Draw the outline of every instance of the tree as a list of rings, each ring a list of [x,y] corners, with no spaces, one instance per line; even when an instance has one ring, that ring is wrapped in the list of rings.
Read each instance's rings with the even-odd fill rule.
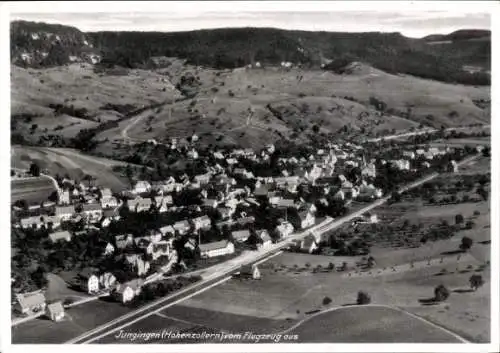
[[[473,240],[470,238],[466,236],[464,236],[461,241],[460,248],[461,250],[465,252],[471,248],[473,244]]]
[[[29,170],[30,174],[35,177],[39,177],[40,175],[40,168],[37,163],[32,163]]]
[[[328,265],[328,270],[333,271],[335,267],[333,263],[331,261]]]
[[[481,275],[472,275],[469,280],[471,288],[475,291],[484,284],[484,281]]]
[[[327,305],[331,303],[332,302],[331,298],[327,297],[324,297],[323,302],[322,301],[323,305]]]
[[[444,301],[449,297],[450,293],[448,289],[443,285],[442,284],[438,286],[437,286],[434,291],[434,299],[439,302]]]
[[[359,291],[357,295],[357,299],[356,301],[357,305],[365,305],[370,303],[371,302],[371,298],[366,292],[360,291]]]
[[[464,218],[461,214],[457,214],[455,217],[455,223],[458,225],[463,223],[464,222]]]
[[[308,261],[305,265],[306,268],[310,268],[311,265]]]

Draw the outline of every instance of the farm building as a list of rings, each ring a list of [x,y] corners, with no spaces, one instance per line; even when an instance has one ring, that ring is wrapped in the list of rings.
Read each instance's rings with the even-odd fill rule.
[[[58,301],[47,305],[46,314],[49,319],[55,322],[59,322],[60,321],[64,318],[65,314],[64,308],[61,301]]]
[[[32,315],[41,312],[45,310],[46,304],[46,299],[44,295],[40,290],[35,292],[20,294],[16,295],[17,302],[15,306],[15,310],[23,314]]]
[[[234,245],[231,241],[223,240],[221,241],[213,242],[199,245],[200,252],[201,258],[209,258],[213,257],[222,256],[234,253]]]
[[[300,246],[300,250],[303,252],[309,253],[313,253],[318,247],[318,245],[316,239],[314,235],[309,234],[301,241]]]
[[[55,209],[55,216],[60,218],[61,221],[69,221],[75,213],[75,209],[74,205],[71,205],[67,206],[56,206]]]
[[[136,194],[139,194],[149,192],[151,189],[151,185],[149,182],[145,181],[138,181],[134,186],[133,192]]]

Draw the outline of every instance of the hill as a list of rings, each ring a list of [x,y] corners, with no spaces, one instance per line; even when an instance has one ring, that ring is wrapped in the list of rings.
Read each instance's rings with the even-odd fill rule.
[[[390,73],[401,73],[448,82],[456,82],[468,84],[489,84],[491,76],[483,70],[489,70],[491,57],[490,52],[491,40],[479,41],[461,41],[460,46],[444,47],[437,50],[424,39],[407,38],[398,33],[357,33],[293,31],[270,28],[233,28],[164,33],[154,32],[105,32],[83,33],[76,28],[18,21],[11,24],[11,52],[14,64],[31,66],[38,65],[47,66],[64,63],[74,60],[89,61],[85,50],[98,48],[100,65],[108,67],[117,66],[132,68],[149,68],[158,66],[152,58],[164,56],[186,59],[190,64],[219,69],[235,68],[258,62],[264,65],[279,65],[284,61],[307,68],[318,68],[333,61],[361,61]],[[480,66],[481,70],[473,73],[462,68],[468,65]],[[43,36],[39,33],[50,33],[60,37],[59,41],[51,40],[52,36]],[[39,55],[46,56],[44,60],[35,60]],[[457,33],[459,39],[463,34]]]

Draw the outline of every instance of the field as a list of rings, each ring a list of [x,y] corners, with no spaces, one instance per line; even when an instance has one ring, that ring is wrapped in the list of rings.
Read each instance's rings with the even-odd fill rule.
[[[12,67],[12,109],[16,132],[36,140],[42,135],[51,134],[72,137],[81,129],[94,127],[101,122],[120,119],[125,113],[152,103],[166,103],[162,108],[147,112],[147,116],[129,129],[129,137],[143,140],[153,138],[161,141],[173,137],[189,137],[196,131],[203,144],[230,144],[238,142],[251,148],[286,137],[302,143],[314,136],[313,128],[324,133],[334,133],[348,124],[355,131],[374,136],[379,133],[388,133],[393,130],[404,131],[423,123],[437,127],[490,122],[489,111],[476,106],[472,101],[480,99],[489,100],[489,88],[447,84],[403,75],[392,75],[362,64],[349,74],[339,75],[319,70],[283,70],[279,68],[219,70],[190,66],[174,60],[176,64],[161,70],[124,70],[120,75],[96,74],[90,65],[73,64],[69,66],[39,70]],[[175,87],[182,76],[196,76],[195,97],[171,103],[182,95]],[[98,134],[98,139],[122,139],[122,131],[131,123],[126,119],[119,127]],[[381,115],[370,102],[371,97],[387,104],[387,111]],[[54,104],[63,105],[62,113],[54,108]],[[111,143],[105,143],[106,148],[111,149]]]
[[[51,179],[42,175],[41,177],[32,178],[16,179],[11,180],[11,202],[13,203],[19,200],[26,200],[30,204],[40,204],[40,202],[45,201],[56,189]]]
[[[38,126],[33,133],[34,138],[48,134],[60,135],[66,137],[74,137],[80,129],[96,127],[100,122],[119,119],[127,110],[136,109],[154,102],[161,102],[176,95],[175,89],[166,77],[148,70],[130,70],[119,75],[100,73],[95,73],[92,65],[84,64],[70,64],[72,65],[43,69],[26,69],[11,65],[11,98],[12,114],[17,125],[16,132],[23,133],[29,138],[29,131],[34,123]],[[53,106],[58,104],[68,108],[81,109],[76,116],[57,113]]]
[[[319,315],[303,323],[289,333],[298,335],[301,342],[322,343],[385,343],[389,342],[408,343],[459,343],[460,341],[446,332],[437,329],[403,312],[389,308],[372,306],[363,307],[346,307]]]
[[[127,181],[123,178],[115,174],[112,169],[113,166],[125,165],[125,163],[113,160],[91,156],[69,149],[65,149],[42,147],[12,146],[11,151],[11,164],[13,168],[28,169],[31,163],[36,162],[42,170],[45,169],[49,170],[51,175],[58,174],[62,176],[66,174],[75,179],[81,180],[85,174],[93,176],[98,184],[109,187],[117,191],[120,191],[129,186]]]

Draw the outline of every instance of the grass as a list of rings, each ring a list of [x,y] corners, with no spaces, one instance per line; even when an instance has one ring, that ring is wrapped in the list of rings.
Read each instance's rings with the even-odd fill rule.
[[[30,204],[39,204],[43,201],[46,201],[51,194],[56,190],[54,185],[52,181],[48,178],[44,176],[36,178],[25,179],[19,180],[11,180],[11,202],[14,202],[18,200],[26,200]]]
[[[11,163],[13,167],[20,168],[28,168],[32,162],[37,162],[41,168],[50,170],[51,175],[58,174],[62,176],[66,174],[75,179],[81,180],[86,173],[96,178],[97,184],[109,187],[119,192],[129,185],[125,179],[118,176],[112,171],[112,167],[118,165],[125,165],[125,163],[108,159],[85,155],[77,151],[69,149],[41,147],[12,146]]]
[[[201,79],[196,98],[173,104],[171,115],[169,109],[147,112],[155,118],[149,123],[145,119],[129,130],[130,137],[165,139],[172,137],[187,137],[195,131],[200,136],[205,134],[200,143],[213,144],[229,144],[237,142],[252,148],[284,137],[291,138],[300,143],[314,137],[312,127],[317,124],[323,133],[334,132],[349,123],[354,130],[365,129],[364,134],[407,130],[424,122],[438,127],[489,121],[489,114],[473,104],[472,99],[489,99],[489,88],[447,84],[401,75],[393,75],[377,70],[363,70],[350,75],[337,75],[319,70],[303,71],[291,70],[287,72],[278,69],[252,70],[238,69],[221,71],[197,68],[189,65],[177,65],[157,71],[131,70],[124,76],[97,75],[86,65],[73,64],[65,67],[40,70],[13,67],[12,92],[13,114],[29,113],[40,115],[27,124],[18,118],[19,131],[27,132],[33,122],[39,125],[35,137],[46,128],[53,133],[71,136],[83,127],[90,127],[98,121],[115,120],[121,116],[117,112],[102,109],[106,104],[131,105],[137,107],[154,102],[170,101],[180,95],[169,82],[163,82],[166,73],[170,75],[174,84],[189,71]],[[90,121],[62,115],[56,118],[49,104],[64,104],[87,109]],[[408,105],[413,107],[409,118],[387,113],[381,115],[368,104],[371,96],[387,103],[388,107],[406,113]],[[120,132],[129,122],[125,122],[118,127],[98,135],[99,139],[120,137]],[[250,108],[254,111],[250,124],[245,125]],[[453,110],[460,112],[459,116],[452,119],[447,116]],[[208,134],[215,131],[224,135],[224,140]],[[267,108],[268,104],[283,116],[279,117]],[[57,125],[65,126],[62,130],[52,131]],[[304,77],[302,81],[296,81],[299,74]],[[433,114],[431,120],[425,117]],[[229,91],[235,94],[230,98]],[[355,101],[344,98],[353,97]]]
[[[304,323],[296,329],[291,331],[290,334],[298,334],[300,342],[323,343],[350,343],[354,342],[361,343],[460,343],[457,339],[450,335],[416,319],[406,314],[389,308],[373,307],[351,307],[318,315]]]

